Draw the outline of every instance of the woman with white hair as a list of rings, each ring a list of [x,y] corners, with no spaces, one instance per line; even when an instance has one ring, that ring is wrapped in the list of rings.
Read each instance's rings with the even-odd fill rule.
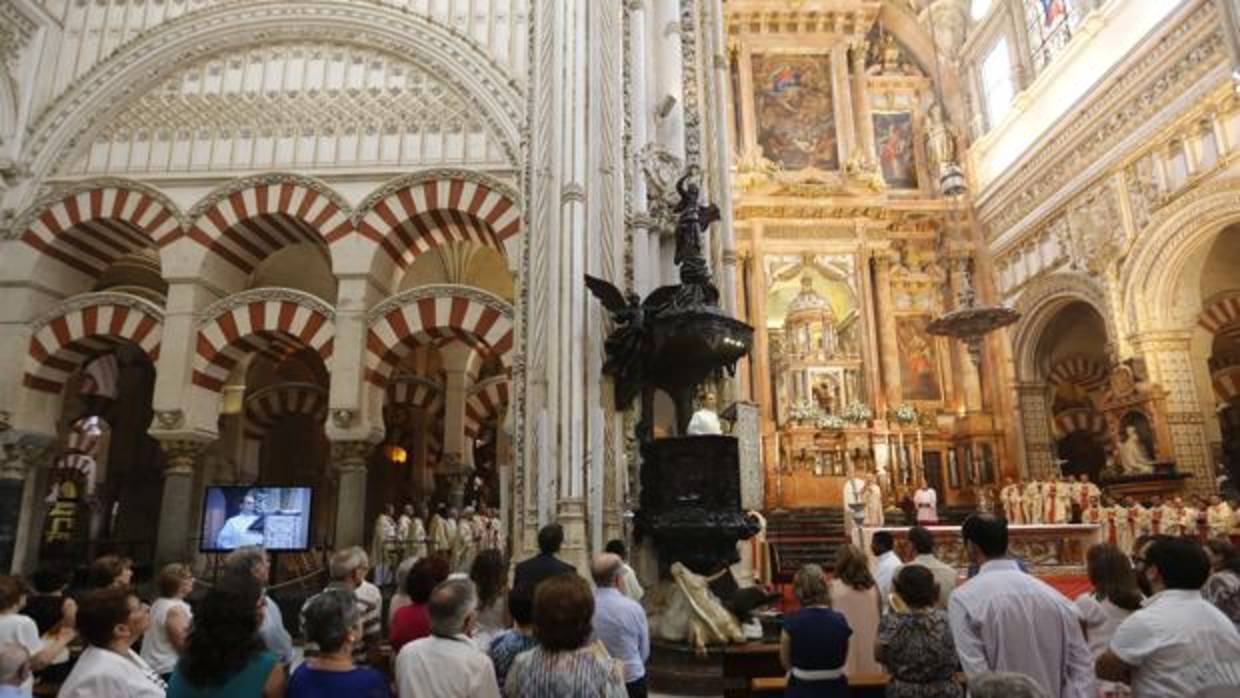
[[[354,596],[343,590],[328,590],[312,598],[302,612],[303,629],[309,641],[314,642],[319,647],[319,653],[302,664],[293,674],[288,685],[288,698],[330,698],[336,696],[357,696],[361,698],[389,698],[390,693],[387,682],[381,673],[373,669],[355,666],[352,655],[354,647],[362,640],[361,616]]]

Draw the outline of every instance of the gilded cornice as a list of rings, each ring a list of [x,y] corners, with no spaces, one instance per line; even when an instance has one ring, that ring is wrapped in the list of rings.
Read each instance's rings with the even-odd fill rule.
[[[729,35],[748,34],[824,34],[865,35],[878,16],[883,4],[873,0],[858,2],[842,3],[837,0],[805,0],[793,3],[786,0],[733,0],[724,5],[726,30]]]
[[[1204,3],[1161,39],[1147,48],[1134,64],[1120,67],[1113,80],[1096,88],[1087,102],[1073,113],[1073,118],[1064,120],[1055,132],[1030,149],[1022,162],[1005,174],[1000,184],[984,195],[979,207],[979,217],[989,227],[992,241],[1006,234],[1089,165],[1099,160],[1134,130],[1149,123],[1159,112],[1195,86],[1198,81],[1225,58],[1226,51],[1217,10],[1213,3]]]

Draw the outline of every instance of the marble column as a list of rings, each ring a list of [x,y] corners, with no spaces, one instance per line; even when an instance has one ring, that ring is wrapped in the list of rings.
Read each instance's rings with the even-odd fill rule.
[[[437,474],[444,482],[450,494],[450,505],[459,509],[463,506],[464,484],[473,470],[471,445],[465,437],[465,421],[467,396],[472,381],[468,366],[473,349],[459,343],[453,343],[442,348],[441,354],[444,358],[444,410],[443,459]]]
[[[192,384],[193,365],[197,350],[198,327],[197,322],[199,314],[218,297],[215,291],[195,281],[171,279],[164,311],[164,325],[160,347],[152,405],[155,415],[151,430],[154,438],[174,440],[190,434],[197,440],[210,441],[216,437],[217,423],[222,396]]]
[[[1204,401],[1200,398],[1194,376],[1194,358],[1191,353],[1192,330],[1178,331],[1144,332],[1134,336],[1132,344],[1138,355],[1144,358],[1150,381],[1159,385],[1167,391],[1166,409],[1172,449],[1178,471],[1194,476],[1185,485],[1192,493],[1205,493],[1215,491],[1214,471],[1206,433],[1203,403],[1213,403],[1212,398]]]
[[[331,446],[331,465],[337,478],[335,522],[333,545],[336,549],[363,544],[365,533],[366,488],[367,460],[374,446],[369,440],[354,441],[332,441]]]
[[[894,260],[894,253],[889,250],[875,250],[873,257],[875,273],[875,293],[877,305],[880,363],[886,400],[889,409],[893,409],[903,404],[895,310],[891,282],[891,267]]]
[[[197,458],[207,444],[206,440],[187,435],[178,438],[160,437],[161,445],[165,455],[165,468],[163,474],[163,491],[161,499],[155,556],[157,565],[173,562],[184,562],[192,558],[197,532],[190,512],[194,511],[194,477]]]

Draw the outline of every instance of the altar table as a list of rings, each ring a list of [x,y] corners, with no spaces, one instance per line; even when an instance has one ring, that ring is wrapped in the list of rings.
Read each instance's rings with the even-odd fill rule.
[[[1033,524],[1033,525],[1009,525],[1009,554],[1024,561],[1036,573],[1067,573],[1080,572],[1085,566],[1085,553],[1091,545],[1103,542],[1101,527],[1096,524]],[[959,526],[936,526],[926,526],[935,537],[935,554],[940,560],[962,569],[967,568],[970,563],[965,552]],[[869,550],[873,535],[881,530],[891,533],[896,540],[897,551],[904,560],[916,556],[907,540],[908,527],[863,527],[863,538],[867,555],[873,556]]]

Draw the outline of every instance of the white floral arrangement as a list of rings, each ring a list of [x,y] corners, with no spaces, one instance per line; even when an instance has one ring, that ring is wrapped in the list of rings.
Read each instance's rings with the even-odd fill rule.
[[[845,421],[856,424],[869,421],[873,417],[873,413],[870,407],[863,403],[855,402],[846,408],[841,416]]]
[[[843,429],[845,425],[845,421],[842,417],[835,415],[823,415],[816,420],[816,427],[821,430],[839,430]]]
[[[803,402],[793,406],[789,410],[789,419],[800,422],[812,422],[821,418],[825,415],[818,406],[807,402]]]
[[[915,406],[910,404],[902,404],[893,411],[893,420],[902,424],[910,424],[918,421],[918,412]]]

